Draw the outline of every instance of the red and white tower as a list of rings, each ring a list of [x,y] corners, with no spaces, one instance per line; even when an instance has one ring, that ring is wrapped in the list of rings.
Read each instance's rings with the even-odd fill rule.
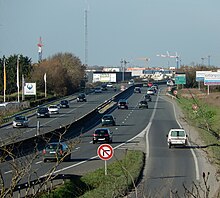
[[[39,40],[39,43],[37,44],[38,48],[38,62],[41,62],[42,60],[42,46],[43,48],[42,38],[40,36]]]

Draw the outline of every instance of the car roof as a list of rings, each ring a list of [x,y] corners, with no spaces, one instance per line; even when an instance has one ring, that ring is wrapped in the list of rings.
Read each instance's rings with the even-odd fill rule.
[[[38,110],[48,110],[48,108],[46,107],[39,107]]]
[[[102,130],[106,130],[110,131],[109,128],[96,128],[95,131]]]
[[[106,116],[114,116],[111,114],[107,114],[103,115],[103,117]]]
[[[182,128],[173,128],[171,129],[169,130],[171,131],[186,131]]]
[[[68,102],[68,100],[61,100],[61,102]]]
[[[127,102],[127,100],[125,99],[120,99],[119,102]]]

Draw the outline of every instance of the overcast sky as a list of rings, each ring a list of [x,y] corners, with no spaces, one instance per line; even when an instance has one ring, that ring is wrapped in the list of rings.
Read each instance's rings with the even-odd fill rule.
[[[129,66],[136,66],[134,65],[146,66],[145,62],[137,59],[143,57],[147,57],[151,60],[146,64],[151,67],[160,66],[176,66],[175,59],[162,58],[155,55],[160,54],[166,54],[167,50],[172,56],[176,52],[181,56],[182,64],[201,64],[204,56],[204,64],[208,64],[207,56],[211,55],[210,61],[211,65],[220,66],[220,0],[107,0],[18,0],[0,0],[0,56],[7,55],[20,54],[30,57],[34,63],[38,61],[38,49],[37,45],[40,35],[43,41],[43,59],[60,52],[69,52],[74,54],[80,58],[83,64],[85,61],[85,9],[88,9],[88,24],[87,28],[88,32],[88,65],[120,66],[121,57],[129,62]]]

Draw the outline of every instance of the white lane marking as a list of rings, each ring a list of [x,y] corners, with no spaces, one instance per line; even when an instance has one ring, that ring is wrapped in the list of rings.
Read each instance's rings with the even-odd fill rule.
[[[4,172],[4,174],[12,173],[12,170]]]
[[[39,161],[34,164],[39,164],[43,162],[44,161]]]
[[[196,156],[195,151],[191,148],[190,149],[190,150],[193,156],[195,168],[196,170],[196,180],[200,180],[199,169],[198,160]],[[172,104],[175,118],[180,128],[183,128],[178,120],[176,113],[176,112],[175,108],[176,110],[174,103],[173,103],[168,100],[164,98],[161,99],[168,101],[166,102],[168,102]],[[188,142],[189,146],[191,147],[191,145],[189,141]]]
[[[156,108],[156,106],[158,99],[157,99],[154,110],[150,119],[150,121],[145,129],[141,132],[132,138],[123,143],[120,144],[112,148],[114,149],[114,150],[119,148],[120,147],[121,147],[126,144],[132,141],[136,138],[140,136],[144,136],[147,131],[146,140],[147,149],[146,147],[147,155],[147,156],[146,160],[149,156],[149,145],[148,136],[149,130],[151,126],[153,118],[155,114]],[[98,155],[92,157],[87,160],[85,160],[81,162],[74,164],[58,170],[54,172],[54,174],[67,170],[80,165],[85,163],[93,159],[98,158]],[[49,175],[47,174],[46,174],[40,177],[45,177]],[[123,121],[122,123],[124,123]],[[91,142],[92,144],[92,141]]]

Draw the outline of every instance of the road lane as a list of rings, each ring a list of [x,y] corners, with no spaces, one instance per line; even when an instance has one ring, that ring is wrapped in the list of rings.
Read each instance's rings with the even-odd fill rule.
[[[35,136],[37,133],[37,121],[39,121],[41,126],[40,130],[40,134],[43,134],[56,129],[60,127],[60,126],[64,126],[70,124],[84,115],[94,109],[102,103],[115,95],[120,92],[114,92],[113,90],[109,90],[107,91],[103,91],[102,93],[96,94],[94,93],[87,95],[87,102],[78,102],[75,100],[70,101],[70,108],[61,108],[60,110],[60,114],[53,115],[52,114],[50,118],[38,118],[35,116],[31,117],[30,120],[29,128],[13,128],[12,125],[0,128],[0,140],[5,143],[12,141],[10,140],[25,139]]]

